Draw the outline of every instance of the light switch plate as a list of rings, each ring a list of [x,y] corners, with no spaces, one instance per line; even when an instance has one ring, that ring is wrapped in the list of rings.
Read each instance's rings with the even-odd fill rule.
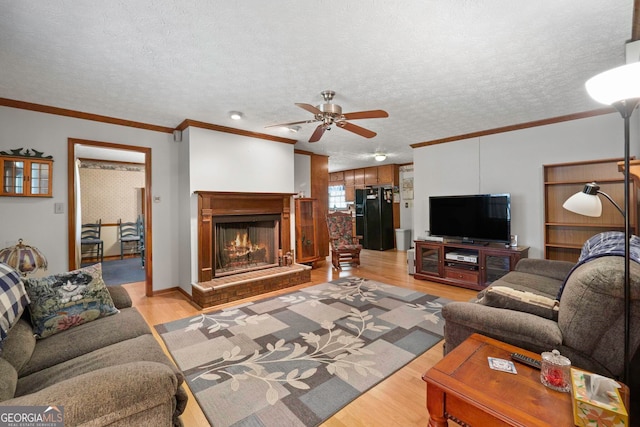
[[[56,202],[58,203],[54,203],[54,213],[57,214],[63,214],[64,212],[64,204],[60,202]]]

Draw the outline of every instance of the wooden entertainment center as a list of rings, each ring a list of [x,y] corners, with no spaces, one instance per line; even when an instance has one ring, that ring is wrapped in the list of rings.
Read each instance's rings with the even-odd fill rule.
[[[529,246],[507,247],[503,244],[490,243],[485,245],[417,240],[415,244],[416,268],[414,278],[428,280],[477,290],[481,290],[513,269],[520,259],[528,257]]]

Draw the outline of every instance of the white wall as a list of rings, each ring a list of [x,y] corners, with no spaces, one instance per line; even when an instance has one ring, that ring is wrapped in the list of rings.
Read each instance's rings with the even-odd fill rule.
[[[544,218],[543,165],[558,163],[607,158],[621,158],[624,154],[623,121],[618,113],[599,116],[448,143],[414,149],[414,182],[415,196],[414,222],[415,236],[424,236],[428,227],[428,197],[434,195],[486,193],[512,193],[512,234],[518,234],[518,244],[530,247],[529,257],[542,258],[544,254]],[[640,152],[637,140],[638,112],[633,121],[631,155]],[[576,192],[581,190],[582,185],[576,185]]]
[[[189,136],[190,180],[190,187],[192,191],[266,192],[274,193],[294,193],[294,148],[292,144],[283,143],[197,128],[190,128]]]
[[[178,240],[178,231],[174,225],[177,220],[177,147],[171,134],[157,132],[5,107],[0,107],[0,150],[20,148],[33,148],[53,157],[53,198],[0,197],[0,244],[3,248],[10,243],[14,245],[18,238],[23,238],[25,242],[39,248],[47,257],[49,264],[48,274],[68,271],[67,217],[69,209],[67,205],[67,139],[74,138],[152,148],[152,195],[161,197],[161,203],[152,203],[153,260],[177,260],[178,249],[175,244]],[[153,269],[154,291],[174,287],[178,281],[178,264],[171,262],[154,262]],[[63,203],[64,214],[54,214],[54,203]]]
[[[428,235],[429,225],[428,196],[459,194],[471,194],[479,192],[479,161],[478,152],[479,143],[478,139],[470,139],[414,149],[414,238],[418,239]]]
[[[305,197],[314,197],[311,193],[311,156],[306,154],[301,154],[295,153],[295,163],[294,186],[295,192],[299,194],[302,192]]]
[[[197,239],[198,225],[197,198],[193,191],[213,191],[279,193],[295,193],[294,175],[294,148],[292,144],[288,144],[199,128],[191,127],[187,134],[183,134],[183,144],[188,144],[189,192],[191,196],[191,207],[190,218],[191,228],[189,236],[191,252],[191,276],[189,281],[181,280],[180,285],[187,293],[191,293],[191,283],[197,282]],[[294,235],[293,220],[291,234]],[[179,166],[187,167],[184,162]]]

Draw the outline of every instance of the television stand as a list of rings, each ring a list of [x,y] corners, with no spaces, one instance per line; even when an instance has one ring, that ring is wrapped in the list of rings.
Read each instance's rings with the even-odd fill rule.
[[[460,241],[461,244],[477,246],[488,246],[489,244],[490,243],[486,241],[482,241],[466,240],[464,239]]]
[[[488,243],[484,245],[461,243],[417,240],[415,243],[416,269],[414,277],[418,279],[429,280],[441,283],[463,287],[476,290],[481,290],[513,269],[520,259],[528,257],[528,247],[507,247],[503,244]]]

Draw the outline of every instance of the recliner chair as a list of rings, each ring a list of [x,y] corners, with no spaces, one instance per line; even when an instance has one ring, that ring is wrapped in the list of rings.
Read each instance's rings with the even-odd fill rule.
[[[556,349],[571,360],[573,366],[617,379],[623,377],[624,331],[624,257],[612,254],[601,254],[576,265],[560,261],[532,259],[522,259],[514,270],[495,282],[488,288],[480,292],[476,300],[469,302],[452,302],[443,307],[442,314],[445,320],[445,355],[473,333],[479,333],[537,353]],[[630,267],[631,303],[630,338],[631,374],[626,384],[631,388],[632,407],[640,407],[640,296],[640,264],[632,260]],[[563,288],[557,300],[555,296]]]

